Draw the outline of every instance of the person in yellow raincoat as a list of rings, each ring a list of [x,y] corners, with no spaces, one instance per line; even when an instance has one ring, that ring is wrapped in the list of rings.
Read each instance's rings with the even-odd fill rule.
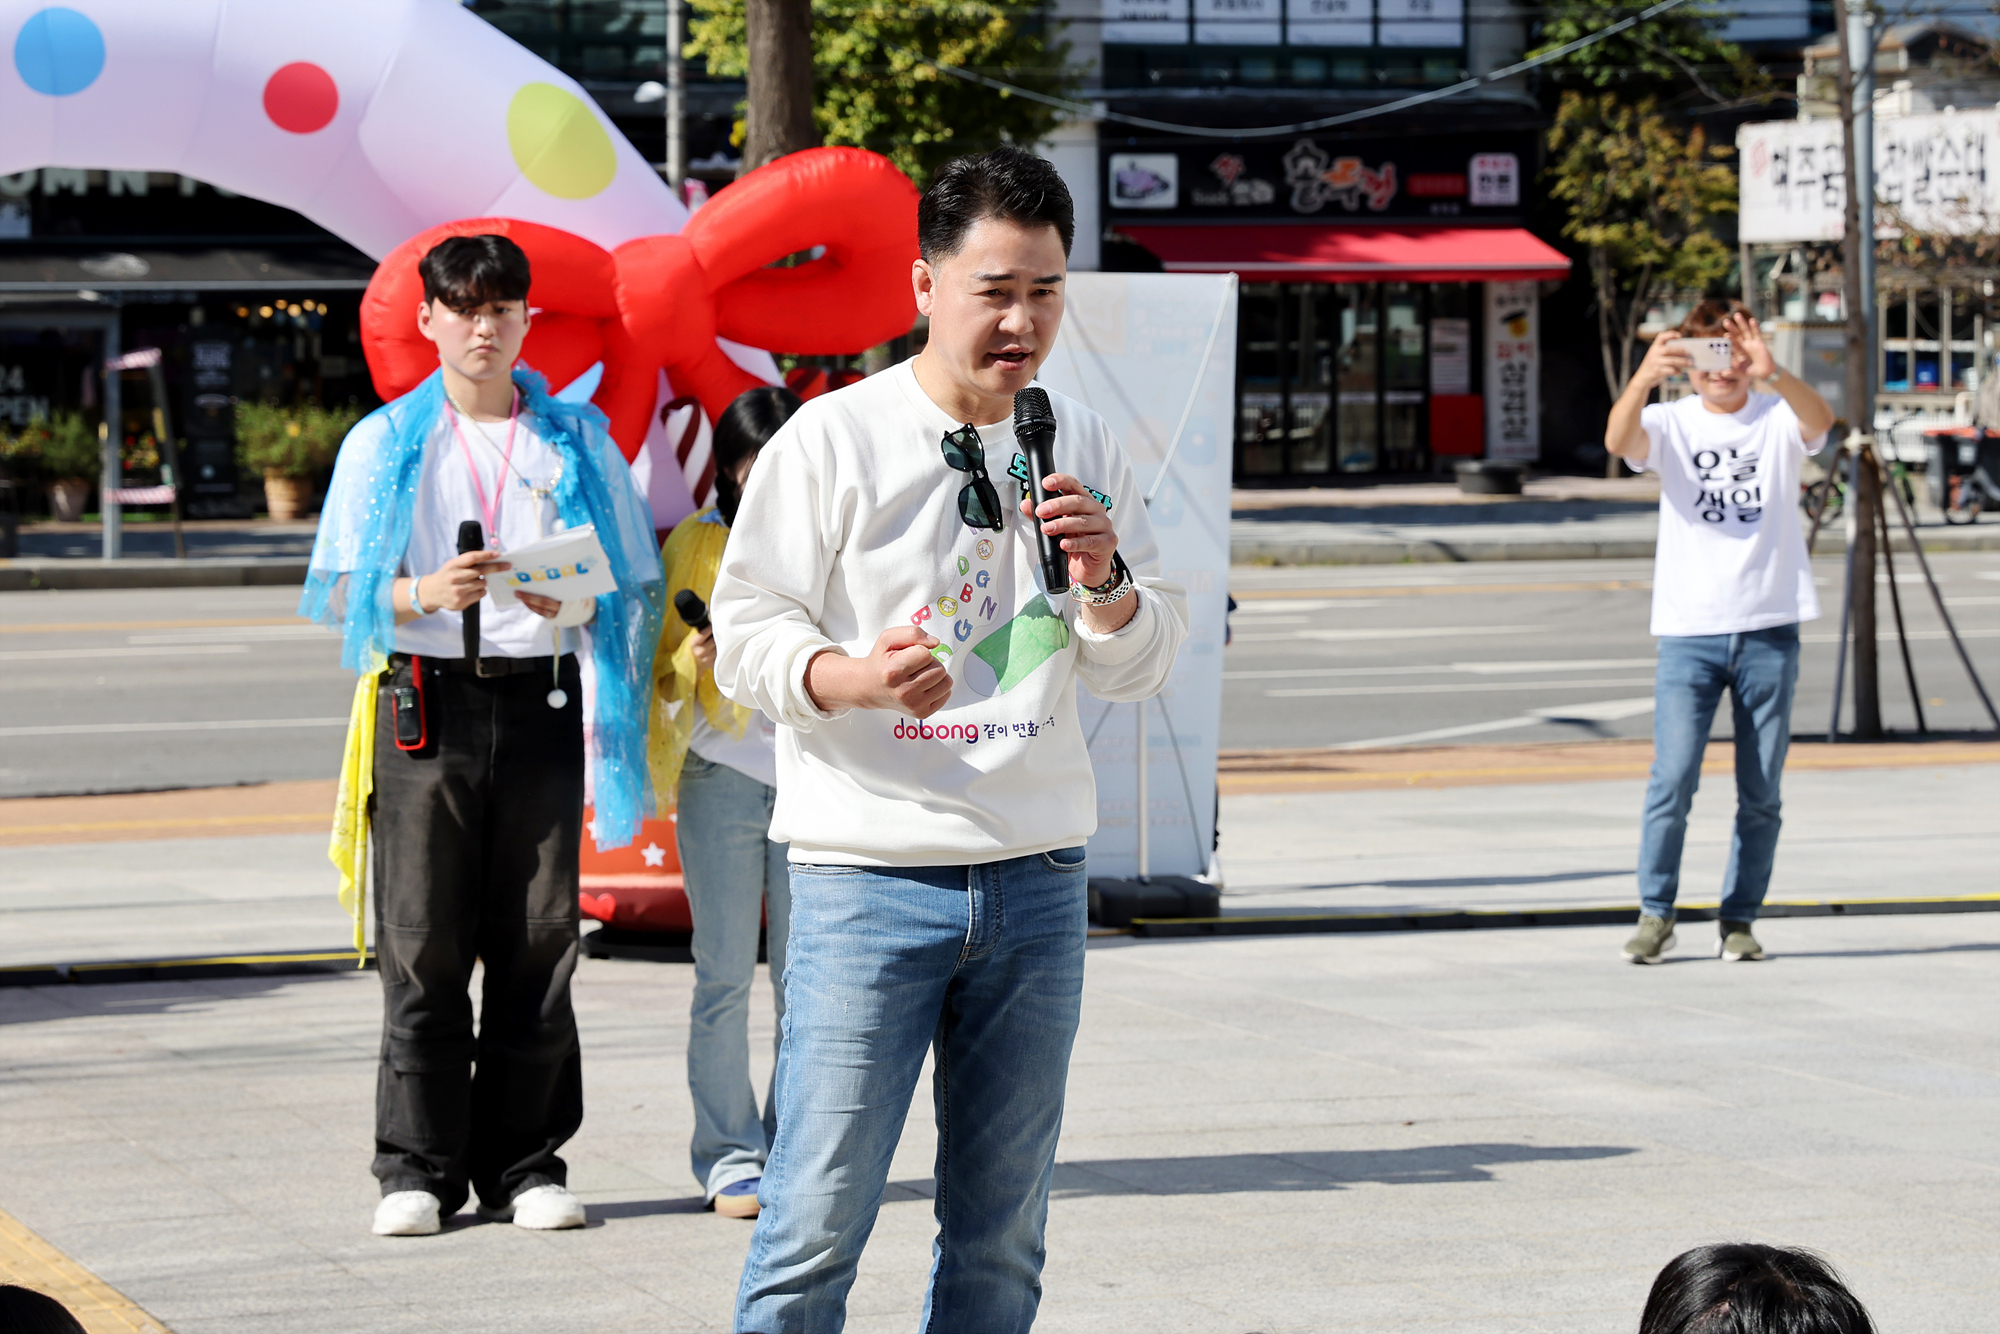
[[[746,391],[721,416],[712,435],[718,503],[677,524],[662,548],[668,603],[655,665],[656,711],[651,736],[652,781],[663,811],[678,802],[678,847],[693,918],[696,977],[688,1045],[688,1078],[696,1116],[690,1163],[710,1207],[723,1216],[752,1219],[758,1212],[757,1192],[777,1117],[768,1089],[761,1114],[749,1071],[749,999],[757,960],[760,923],[765,922],[769,968],[780,1027],[785,1008],[783,974],[790,907],[787,847],[767,839],[776,792],[775,727],[766,716],[723,699],[711,674],[716,652],[710,630],[693,630],[671,604],[681,590],[709,599],[742,490],[758,452],[800,405],[796,395],[772,386]]]

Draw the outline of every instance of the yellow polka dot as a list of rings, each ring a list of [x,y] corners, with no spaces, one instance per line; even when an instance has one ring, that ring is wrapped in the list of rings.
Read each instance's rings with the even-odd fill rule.
[[[519,88],[508,108],[507,129],[511,152],[522,173],[538,188],[558,198],[581,199],[593,196],[610,184],[616,172],[616,156],[611,140],[589,107],[573,94],[546,83],[533,82]]]

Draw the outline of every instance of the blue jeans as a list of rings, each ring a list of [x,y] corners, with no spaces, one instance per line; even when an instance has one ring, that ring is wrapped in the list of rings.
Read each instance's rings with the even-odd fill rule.
[[[785,845],[767,839],[775,790],[730,767],[688,752],[679,782],[677,841],[692,913],[696,968],[687,1051],[688,1080],[696,1117],[690,1164],[708,1199],[735,1181],[761,1176],[775,1125],[775,1076],[761,1116],[749,1072],[748,1005],[757,962],[759,930],[768,904],[767,951],[780,1033],[787,1004],[783,982],[790,914],[790,890]]]
[[[786,978],[789,1004],[777,1074],[779,1130],[760,1190],[761,1211],[748,1253],[734,1323],[739,1334],[838,1334],[844,1325],[846,1297],[875,1219],[927,1048],[935,1052],[933,1087],[938,1135],[933,1265],[919,1328],[937,1334],[1026,1334],[1039,1306],[1048,1197],[1081,998],[1087,918],[1084,850],[1080,847],[968,867],[883,868],[793,864],[793,945]]]
[[[1733,635],[1661,637],[1656,677],[1655,754],[1644,806],[1637,874],[1644,913],[1664,918],[1673,917],[1688,816],[1716,708],[1726,687],[1732,695],[1738,806],[1719,915],[1723,921],[1754,922],[1767,890],[1781,825],[1780,780],[1789,742],[1790,717],[1800,653],[1799,626],[1793,623]]]

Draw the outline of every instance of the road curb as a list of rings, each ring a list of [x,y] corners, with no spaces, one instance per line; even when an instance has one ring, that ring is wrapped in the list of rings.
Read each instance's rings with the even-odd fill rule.
[[[1231,538],[1230,563],[1248,565],[1349,565],[1615,559],[1647,558],[1655,555],[1655,539],[1540,539],[1534,538],[1458,541],[1425,539],[1412,541],[1339,539],[1271,540],[1239,535]],[[2000,550],[2000,526],[1984,529],[1931,529],[1921,534],[1925,554]],[[1819,535],[1815,555],[1844,555],[1844,534],[1830,530]],[[1905,554],[1910,549],[1906,538],[1898,532],[1892,542],[1892,551]]]
[[[1456,931],[1630,924],[1637,920],[1641,905],[1533,910],[1447,910],[1389,913],[1352,913],[1222,917],[1193,919],[1135,919],[1130,926],[1133,936],[1156,939],[1427,931]],[[1768,903],[1761,908],[1759,919],[2000,912],[2000,894],[1948,898]],[[1714,907],[1691,907],[1678,910],[1677,923],[1717,920]]]
[[[0,560],[0,591],[66,590],[303,585],[310,562],[301,557],[239,559],[22,559]]]
[[[351,948],[330,950],[282,951],[254,954],[0,966],[0,988],[57,985],[283,976],[357,971],[376,966],[372,950],[358,961],[355,949]]]

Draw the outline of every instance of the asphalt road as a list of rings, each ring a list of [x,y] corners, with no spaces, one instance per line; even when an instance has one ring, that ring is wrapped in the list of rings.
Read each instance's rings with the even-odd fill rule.
[[[1650,736],[1655,642],[1649,634],[1650,559],[1345,567],[1235,568],[1230,583],[1239,604],[1225,666],[1222,745],[1227,748],[1547,741]],[[1932,729],[1991,727],[1911,561],[1899,557],[1897,572],[1916,674]],[[2000,702],[2000,552],[1931,556],[1941,590],[1990,693]],[[1833,559],[1814,565],[1826,616],[1806,626],[1793,723],[1795,734],[1825,733],[1830,710],[1844,566]],[[1880,665],[1884,722],[1894,730],[1915,728],[1893,631],[1886,578],[1880,582]],[[1727,704],[1718,713],[1714,736],[1732,734]],[[1851,685],[1842,726],[1851,723]]]
[[[1647,633],[1649,561],[1235,569],[1230,583],[1241,604],[1226,662],[1223,744],[1227,748],[1559,740],[1649,734],[1653,642]],[[336,638],[295,619],[296,588],[0,593],[0,796],[139,790],[334,776],[354,681],[339,666]],[[1988,725],[1923,590],[1901,569],[1917,672],[1933,728],[1970,729]],[[1933,567],[1990,690],[2000,694],[2000,553],[1933,557]],[[1794,731],[1824,731],[1830,699],[1841,566],[1823,561],[1818,568],[1829,617],[1808,627]],[[1882,644],[1884,713],[1891,728],[1913,724],[1893,639]],[[1717,735],[1729,734],[1727,709],[1717,720]]]

